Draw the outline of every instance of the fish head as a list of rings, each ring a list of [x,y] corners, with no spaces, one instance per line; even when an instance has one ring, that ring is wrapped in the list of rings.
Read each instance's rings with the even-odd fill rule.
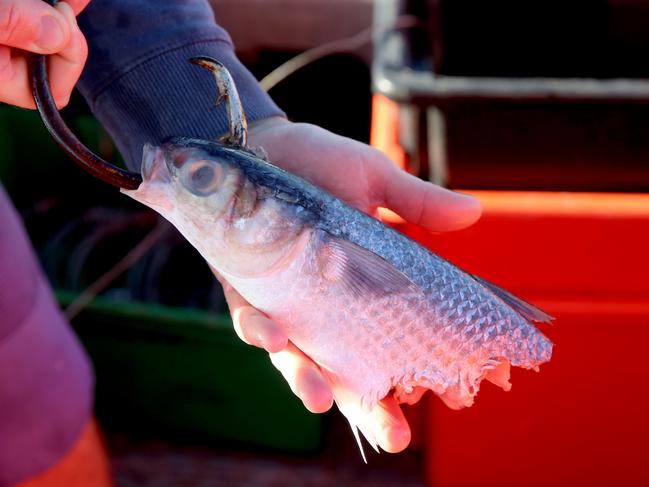
[[[136,190],[121,190],[127,195],[157,211],[177,228],[217,270],[241,277],[252,276],[270,270],[293,248],[304,232],[306,222],[304,209],[287,198],[277,197],[277,191],[259,181],[256,171],[268,163],[257,159],[251,154],[215,142],[178,138],[157,146],[145,144],[141,168],[143,181]]]
[[[210,225],[218,221],[229,209],[243,181],[242,172],[226,158],[210,153],[201,147],[187,144],[177,144],[172,141],[158,146],[148,144],[144,145],[141,169],[143,181],[139,188],[127,194],[155,209],[175,212],[179,216],[194,220],[206,220]]]

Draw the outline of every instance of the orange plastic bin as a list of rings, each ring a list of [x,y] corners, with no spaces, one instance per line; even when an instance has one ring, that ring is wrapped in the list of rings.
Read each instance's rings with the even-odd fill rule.
[[[553,360],[538,372],[513,370],[513,388],[508,394],[485,382],[474,407],[460,411],[449,410],[436,397],[427,397],[423,442],[427,483],[431,486],[648,486],[649,480],[649,395],[646,383],[649,334],[649,195],[510,192],[475,192],[485,207],[483,219],[469,230],[437,236],[404,224],[399,228],[463,268],[490,280],[538,305],[556,317],[555,325],[540,327],[555,343]]]

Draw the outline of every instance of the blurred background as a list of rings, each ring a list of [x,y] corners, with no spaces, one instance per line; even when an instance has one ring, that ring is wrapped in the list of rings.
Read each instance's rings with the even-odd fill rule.
[[[263,353],[240,342],[233,333],[221,291],[197,253],[157,216],[82,172],[52,143],[35,113],[0,106],[0,177],[22,215],[46,273],[94,363],[97,374],[96,412],[108,441],[118,486],[204,485],[515,486],[649,486],[649,397],[644,391],[646,345],[649,341],[649,80],[649,0],[504,1],[432,0],[212,0],[219,22],[232,34],[240,57],[258,78],[270,87],[271,95],[293,120],[310,122],[380,148],[405,170],[436,183],[475,194],[484,203],[484,218],[469,230],[439,236],[408,225],[386,211],[385,220],[462,267],[514,292],[557,317],[555,325],[541,328],[556,344],[553,360],[538,373],[513,370],[513,390],[506,394],[485,383],[473,408],[452,412],[430,394],[418,405],[406,408],[413,428],[413,443],[405,453],[371,455],[364,466],[348,426],[338,412],[315,416],[305,411]],[[105,159],[119,161],[114,146],[77,95],[63,114],[75,132]],[[295,69],[282,64],[303,52]]]

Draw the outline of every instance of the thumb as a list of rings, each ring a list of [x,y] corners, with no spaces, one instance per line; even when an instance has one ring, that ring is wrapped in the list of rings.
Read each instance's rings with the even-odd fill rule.
[[[49,54],[57,52],[66,46],[69,42],[71,34],[71,28],[61,10],[70,9],[69,5],[61,2],[55,9],[41,0],[0,0],[0,44],[40,54]]]
[[[479,201],[471,196],[449,190],[420,179],[392,165],[393,170],[385,171],[382,183],[383,191],[383,205],[392,210],[409,222],[425,227],[429,230],[441,232],[459,230],[470,226],[480,218],[482,211]]]

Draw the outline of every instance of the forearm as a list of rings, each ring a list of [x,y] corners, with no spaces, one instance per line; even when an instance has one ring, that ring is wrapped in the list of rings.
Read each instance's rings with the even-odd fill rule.
[[[44,471],[60,460],[72,446],[91,415],[93,382],[91,365],[76,337],[64,319],[41,270],[19,216],[0,184],[0,256],[0,268],[0,486],[11,485]]]
[[[188,63],[187,59],[193,56],[206,55],[218,59],[229,69],[236,81],[247,116],[250,121],[283,114],[258,85],[254,78],[234,55],[232,43],[227,33],[215,24],[212,12],[206,1],[161,2],[154,0],[93,0],[78,21],[88,40],[90,57],[78,86],[94,113],[112,136],[131,169],[139,169],[142,146],[146,143],[158,143],[170,136],[182,135],[204,138],[213,138],[227,131],[227,116],[222,106],[215,109],[216,91],[211,77],[204,71]]]

